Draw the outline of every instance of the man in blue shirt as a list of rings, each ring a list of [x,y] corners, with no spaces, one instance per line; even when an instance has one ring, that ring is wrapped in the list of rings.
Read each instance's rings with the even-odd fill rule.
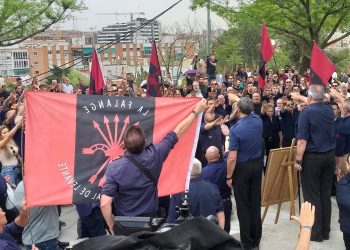
[[[263,127],[262,122],[259,116],[252,114],[254,107],[253,101],[247,97],[243,97],[238,102],[235,110],[233,116],[239,118],[238,122],[231,128],[229,136],[230,140],[229,149],[229,153],[227,163],[227,185],[234,188],[234,193],[237,209],[237,214],[240,226],[240,237],[244,249],[258,249],[260,242],[262,233],[261,214],[261,192],[262,170],[262,163],[261,159],[262,153],[262,141]],[[232,99],[237,99],[236,97]]]
[[[312,228],[311,240],[321,242],[329,239],[331,216],[331,192],[335,169],[335,131],[334,114],[331,105],[323,104],[325,91],[324,86],[315,84],[310,86],[308,93],[308,101],[309,105],[300,113],[298,122],[297,143],[297,152],[294,167],[297,171],[301,171],[301,179],[304,199],[314,205],[316,209],[315,222]]]
[[[100,204],[102,213],[111,232],[113,232],[114,222],[112,215],[112,205],[113,199],[115,196],[115,207],[116,215],[123,216],[152,216],[158,209],[158,203],[157,188],[154,182],[141,171],[135,164],[125,157],[116,160],[109,165],[105,174],[106,180],[103,186],[101,200]],[[197,103],[192,112],[170,132],[158,143],[145,146],[145,136],[143,130],[139,127],[134,125],[127,128],[124,135],[124,146],[126,150],[125,155],[131,156],[135,159],[149,171],[157,181],[160,175],[162,166],[168,155],[177,142],[179,137],[189,128],[201,112],[205,111],[208,102],[204,99]]]
[[[224,230],[225,219],[222,202],[219,191],[217,186],[204,180],[200,177],[202,169],[202,165],[199,160],[195,158],[193,161],[193,165],[191,173],[191,177],[188,195],[189,197],[189,210],[191,215],[195,217],[202,216],[206,217],[210,215],[216,215],[219,222],[219,226]],[[184,193],[172,195],[169,208],[169,213],[167,221],[169,223],[175,223],[181,214],[176,212],[176,206],[181,206],[184,198]]]
[[[25,201],[22,201],[20,214],[17,216],[13,222],[6,224],[7,222],[5,213],[0,207],[0,249],[13,250],[19,250],[21,249],[15,240],[14,237],[20,237],[23,231],[23,228],[27,225],[28,221],[28,216],[27,209]],[[33,244],[32,246],[32,250],[39,250]]]
[[[201,175],[202,179],[214,184],[219,188],[221,199],[222,197],[225,219],[225,223],[224,230],[228,233],[230,233],[231,214],[232,210],[231,190],[226,184],[226,165],[227,165],[226,161],[220,160],[220,154],[218,148],[214,146],[210,146],[207,150],[205,156],[207,160],[208,164],[207,166],[203,168]]]

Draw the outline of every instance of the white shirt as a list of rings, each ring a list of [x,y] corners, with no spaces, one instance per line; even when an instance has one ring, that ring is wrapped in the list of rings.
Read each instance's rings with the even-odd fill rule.
[[[62,91],[65,93],[73,93],[73,88],[72,84],[67,83],[69,84],[67,84],[63,83],[62,86]]]

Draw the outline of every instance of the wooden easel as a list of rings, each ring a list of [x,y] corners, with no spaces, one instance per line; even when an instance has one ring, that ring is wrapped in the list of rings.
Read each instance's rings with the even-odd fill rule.
[[[275,224],[277,224],[279,218],[281,207],[283,202],[290,201],[290,216],[295,215],[295,196],[297,187],[295,188],[295,183],[294,179],[296,175],[295,173],[293,177],[293,167],[295,160],[295,139],[293,139],[291,146],[287,152],[283,152],[284,154],[276,175],[277,177],[282,175],[282,184],[278,185],[281,178],[274,178],[270,188],[266,188],[265,186],[270,184],[266,182],[268,179],[269,170],[267,170],[263,196],[264,200],[262,200],[262,206],[266,206],[262,217],[262,223],[263,223],[270,205],[278,204],[278,207],[275,219]],[[271,152],[269,158],[271,159],[272,153],[279,153],[278,150],[282,151],[287,149],[286,148],[278,149]],[[276,192],[279,191],[278,198],[279,199],[271,198],[273,192]],[[285,193],[284,192],[287,184],[288,185],[289,193],[288,197],[284,197]],[[273,190],[274,186],[281,186],[280,190]],[[272,163],[269,159],[268,167],[272,167]]]

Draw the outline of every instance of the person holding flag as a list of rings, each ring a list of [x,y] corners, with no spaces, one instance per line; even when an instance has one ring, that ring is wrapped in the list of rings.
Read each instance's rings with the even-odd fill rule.
[[[312,228],[311,237],[311,241],[321,242],[329,239],[331,216],[331,192],[335,169],[335,129],[333,109],[330,105],[324,103],[325,91],[325,86],[335,69],[335,67],[326,56],[322,50],[314,43],[311,59],[311,82],[313,83],[310,87],[308,93],[308,107],[303,110],[299,115],[297,136],[297,152],[294,167],[297,171],[301,171],[301,180],[304,199],[309,202],[315,205],[316,211],[315,223]]]
[[[139,126],[135,125],[128,127],[124,135],[125,156],[113,161],[108,167],[105,175],[106,180],[103,186],[100,206],[104,217],[107,223],[109,230],[113,233],[115,223],[112,214],[112,206],[113,198],[117,196],[117,201],[115,204],[116,215],[121,216],[153,216],[158,209],[158,196],[157,183],[161,172],[162,166],[168,155],[184,132],[189,129],[200,113],[205,111],[207,107],[207,101],[204,99],[197,103],[192,112],[160,141],[156,144],[145,145],[145,135],[143,131]]]

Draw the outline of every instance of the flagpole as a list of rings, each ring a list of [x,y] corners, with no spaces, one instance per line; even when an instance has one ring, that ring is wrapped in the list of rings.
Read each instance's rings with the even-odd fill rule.
[[[276,74],[278,74],[278,68],[275,56],[273,54],[273,58],[276,70]]]

